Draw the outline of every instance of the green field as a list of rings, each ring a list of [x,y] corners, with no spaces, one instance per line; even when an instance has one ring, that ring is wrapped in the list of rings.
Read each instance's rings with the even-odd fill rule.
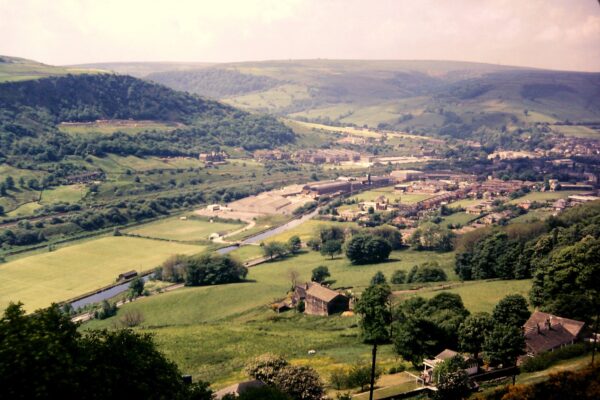
[[[280,214],[272,214],[258,217],[255,222],[256,222],[255,226],[249,229],[234,235],[227,238],[227,240],[232,241],[242,240],[249,237],[273,227],[279,226],[289,221],[291,216],[287,216]]]
[[[315,252],[308,252],[276,262],[262,264],[249,270],[248,282],[236,284],[206,287],[186,288],[144,299],[124,306],[123,310],[139,309],[145,317],[141,331],[154,333],[161,349],[170,358],[177,362],[184,372],[193,374],[195,378],[206,379],[220,386],[233,381],[244,378],[240,371],[250,357],[269,351],[283,354],[295,363],[311,362],[326,380],[332,368],[341,363],[352,363],[360,359],[368,359],[370,347],[360,344],[355,317],[345,318],[338,316],[323,318],[304,316],[289,312],[278,316],[268,309],[269,304],[284,297],[291,285],[288,274],[291,269],[300,272],[300,280],[308,280],[312,269],[321,264],[329,267],[336,286],[353,286],[359,289],[368,285],[370,278],[379,269],[389,275],[395,269],[409,269],[412,265],[429,260],[437,260],[449,269],[452,258],[445,254],[404,251],[393,253],[394,261],[377,265],[350,266],[346,258],[330,260]],[[396,361],[390,346],[383,346],[381,354],[382,365],[392,366]],[[111,327],[115,319],[109,319],[104,321],[93,321],[84,328]],[[311,348],[318,351],[316,356],[308,358],[307,353]]]
[[[455,225],[459,224],[464,226],[479,217],[478,215],[469,214],[464,212],[458,212],[452,214],[448,216],[444,216],[442,224],[450,224]]]
[[[520,294],[527,298],[531,285],[531,280],[494,280],[492,281],[474,281],[466,282],[450,289],[442,290],[425,290],[417,295],[427,298],[430,298],[441,292],[447,292],[459,294],[463,300],[466,308],[473,312],[491,312],[494,306],[505,296],[511,294]]]
[[[394,202],[397,200],[402,203],[407,204],[413,204],[423,200],[425,200],[434,196],[434,194],[401,193],[395,191],[393,186],[389,186],[391,187],[387,187],[370,190],[363,192],[351,197],[351,199],[355,199],[358,201],[374,201],[378,197],[384,195],[390,202]]]
[[[148,237],[181,241],[191,241],[208,240],[210,235],[214,233],[224,234],[242,228],[245,224],[241,223],[227,222],[210,222],[206,220],[194,218],[187,218],[183,220],[179,217],[173,217],[141,225],[125,231],[127,233]]]
[[[242,246],[235,250],[229,253],[233,257],[237,259],[242,262],[245,262],[250,260],[259,258],[263,256],[263,252],[261,246],[249,245],[245,245],[247,246]]]
[[[22,217],[29,216],[33,215],[36,210],[42,207],[38,202],[28,202],[30,203],[26,203],[7,213],[8,217]]]
[[[43,204],[50,204],[58,202],[76,203],[82,199],[87,194],[87,189],[85,185],[66,185],[64,186],[60,186],[55,188],[42,191],[40,203]]]
[[[165,123],[153,121],[131,121],[119,121],[88,123],[61,123],[58,127],[63,132],[75,135],[87,135],[92,134],[109,135],[117,131],[129,134],[136,134],[141,132],[153,130],[166,132],[174,130],[181,126],[173,123]]]
[[[585,138],[600,138],[600,132],[591,128],[585,126],[565,125],[555,125],[551,127],[553,131],[564,134],[566,136]]]
[[[545,192],[532,192],[528,193],[524,196],[512,200],[508,203],[515,204],[520,203],[524,201],[534,201],[541,202],[550,201],[567,198],[569,196],[583,193],[580,191],[557,191],[555,192],[549,191]]]
[[[428,261],[438,261],[455,280],[452,270],[453,253],[444,254],[406,250],[392,253],[392,261],[377,265],[351,266],[345,258],[328,259],[315,252],[305,252],[296,256],[250,268],[247,282],[220,286],[186,288],[143,299],[125,306],[122,311],[136,309],[145,316],[141,331],[154,334],[161,350],[179,365],[185,373],[191,373],[195,379],[207,379],[218,387],[246,377],[241,372],[245,362],[253,356],[266,352],[280,353],[296,364],[310,363],[326,381],[332,369],[339,365],[368,359],[369,347],[360,343],[355,317],[344,318],[339,316],[323,318],[299,315],[292,311],[278,315],[268,309],[269,304],[284,297],[291,285],[288,275],[290,270],[296,270],[300,275],[300,281],[309,279],[311,270],[318,265],[328,266],[337,287],[354,287],[353,292],[361,291],[376,271],[381,270],[389,277],[395,269],[407,270],[413,265]],[[472,311],[491,311],[496,302],[506,294],[527,292],[531,281],[468,282],[450,290],[463,295],[466,306]],[[381,348],[381,365],[387,367],[398,364],[390,345]],[[115,318],[102,321],[92,321],[83,328],[111,327]],[[421,295],[428,297],[440,292],[425,288]],[[306,356],[309,349],[318,350],[315,356]]]
[[[0,309],[4,309],[10,301],[22,301],[27,311],[47,306],[52,302],[64,301],[114,282],[119,273],[134,269],[138,271],[148,270],[158,265],[170,255],[179,253],[192,254],[203,251],[203,246],[186,245],[145,239],[124,237],[104,237],[61,248],[51,252],[33,255],[5,263],[0,265]]]
[[[359,226],[355,223],[337,222],[331,221],[309,220],[294,228],[274,236],[273,236],[266,240],[268,242],[276,241],[283,242],[287,242],[288,239],[293,236],[299,236],[302,242],[306,243],[310,239],[317,235],[319,228],[327,226],[336,226],[344,229],[352,227],[355,228]]]

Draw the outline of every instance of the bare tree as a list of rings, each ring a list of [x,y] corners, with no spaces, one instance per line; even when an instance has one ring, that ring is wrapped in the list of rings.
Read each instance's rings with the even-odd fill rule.
[[[298,281],[300,277],[300,273],[295,269],[291,269],[287,272],[287,276],[291,283],[292,290],[295,288],[298,283]]]
[[[143,314],[138,310],[131,310],[126,312],[125,312],[123,316],[120,320],[121,324],[125,327],[134,327],[142,323],[144,320]]]

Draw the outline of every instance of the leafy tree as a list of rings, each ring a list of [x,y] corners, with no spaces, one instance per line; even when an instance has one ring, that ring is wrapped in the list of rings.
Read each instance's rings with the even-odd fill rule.
[[[488,332],[492,329],[494,322],[491,316],[488,313],[482,312],[467,316],[463,323],[460,325],[458,334],[459,340],[459,346],[461,350],[469,352],[473,354],[475,359],[478,359],[484,343],[484,339]]]
[[[346,255],[353,264],[364,264],[381,262],[387,259],[391,251],[391,247],[387,241],[380,238],[361,235],[354,235],[346,247]]]
[[[503,324],[521,328],[530,317],[530,312],[528,308],[527,300],[521,295],[516,294],[514,295],[509,295],[500,300],[498,304],[494,308],[492,316],[495,323]]]
[[[290,253],[295,254],[301,249],[302,244],[300,239],[297,235],[293,235],[295,236],[290,237],[287,243],[287,246],[290,252]]]
[[[238,261],[228,256],[224,256],[214,253],[208,253],[186,258],[185,267],[185,286],[191,286],[212,285],[239,282],[245,278],[248,272],[247,268]]]
[[[370,284],[373,285],[383,285],[387,284],[387,280],[385,276],[382,271],[377,271],[375,275],[372,278]]]
[[[340,226],[331,225],[329,226],[323,226],[319,228],[318,232],[318,236],[321,243],[322,244],[328,241],[333,240],[344,242],[345,236],[344,230]]]
[[[435,262],[427,262],[422,264],[418,266],[413,266],[409,272],[405,282],[409,283],[436,282],[447,281],[447,276],[444,270],[440,267],[438,263],[434,261]]]
[[[244,370],[251,377],[270,385],[274,384],[276,377],[280,370],[289,365],[289,363],[281,356],[270,353],[264,354],[254,358],[247,363]]]
[[[289,365],[282,368],[275,377],[275,386],[295,400],[321,400],[324,393],[324,389],[323,384],[315,370],[307,366],[293,366]]]
[[[329,240],[323,243],[322,243],[320,247],[320,251],[323,256],[330,256],[332,260],[336,254],[341,254],[342,250],[342,242],[338,240]]]
[[[439,364],[434,368],[433,375],[436,380],[436,386],[438,390],[434,395],[434,399],[447,400],[459,400],[467,398],[471,390],[471,385],[467,373],[464,369],[465,367],[465,363],[462,356],[458,355]]]
[[[403,270],[397,270],[393,272],[391,279],[391,283],[396,284],[401,284],[405,282],[406,280],[406,272]]]
[[[600,239],[588,236],[571,245],[567,245],[552,252],[547,261],[540,264],[535,273],[530,296],[533,305],[540,307],[546,311],[566,317],[585,320],[589,322],[595,312],[600,306],[597,301],[600,296]]]
[[[6,177],[4,182],[7,190],[14,190],[15,188],[15,182],[13,177],[9,175],[9,176]]]
[[[353,365],[348,373],[347,378],[347,387],[351,388],[354,387],[359,387],[362,392],[366,386],[370,384],[371,380],[371,366],[367,363],[358,363]],[[381,374],[381,370],[379,368],[375,368],[375,381],[379,378]]]
[[[285,244],[277,241],[266,243],[262,246],[263,254],[271,260],[278,257],[284,256],[287,252],[287,248]]]
[[[103,300],[101,304],[100,309],[95,311],[94,314],[94,318],[101,319],[106,319],[115,315],[116,315],[118,309],[115,303],[111,304],[107,300]]]
[[[433,223],[424,223],[416,229],[409,239],[409,244],[417,250],[424,250],[447,251],[452,250],[453,246],[452,242],[454,237],[453,233],[447,229]]]
[[[312,271],[311,281],[321,283],[331,276],[327,266],[319,266],[315,268]]]
[[[100,399],[114,398],[175,399],[191,399],[191,388],[182,382],[180,372],[175,364],[167,360],[157,349],[150,335],[136,333],[130,330],[78,332],[77,325],[71,322],[69,316],[62,313],[56,305],[38,311],[31,315],[26,315],[21,305],[10,304],[0,320],[0,392],[2,398],[19,399],[46,398],[71,398]]]
[[[129,288],[133,297],[136,297],[141,296],[144,290],[144,286],[145,284],[143,279],[139,277],[137,277],[131,281],[129,285]]]
[[[403,243],[402,236],[400,230],[392,226],[388,225],[383,225],[378,227],[377,227],[370,230],[370,233],[375,236],[379,237],[388,241],[393,250],[398,250],[403,247]]]
[[[357,302],[354,309],[361,317],[360,323],[361,335],[364,341],[373,345],[372,352],[371,380],[370,385],[370,397],[372,399],[375,380],[376,370],[376,365],[377,345],[387,342],[390,337],[390,325],[392,320],[391,305],[390,301],[391,293],[390,287],[385,284],[372,284],[368,287],[364,291]]]
[[[456,348],[458,341],[457,331],[469,313],[464,306],[459,295],[443,292],[428,300],[418,297],[412,298],[405,301],[396,309],[396,322],[393,327],[394,337],[393,341],[396,352],[416,366],[420,365],[424,358],[433,356],[445,348]]]
[[[496,366],[500,365],[507,366],[515,365],[517,357],[523,353],[525,348],[525,342],[523,333],[520,327],[502,324],[496,324],[490,332],[485,337],[483,347],[487,360],[491,365]]]

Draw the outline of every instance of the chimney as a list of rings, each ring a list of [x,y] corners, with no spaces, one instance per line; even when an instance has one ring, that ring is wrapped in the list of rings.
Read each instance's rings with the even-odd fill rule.
[[[540,334],[541,334],[541,331],[539,323],[536,323],[537,329],[537,333]]]
[[[551,330],[551,318],[547,318],[545,324],[546,324],[546,328],[549,330]]]

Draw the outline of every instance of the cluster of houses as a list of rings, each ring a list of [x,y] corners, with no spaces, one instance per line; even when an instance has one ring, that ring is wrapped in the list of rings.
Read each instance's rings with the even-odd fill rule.
[[[528,358],[534,357],[546,352],[553,351],[560,348],[583,340],[585,335],[585,324],[584,322],[561,317],[539,311],[535,311],[522,327],[525,340],[525,354],[518,359],[517,364],[521,364]],[[465,371],[470,376],[476,375],[480,370],[478,361],[466,354],[462,354],[450,349],[446,349],[437,355],[432,359],[427,359],[423,361],[424,369],[421,377],[425,383],[435,383],[437,378],[434,374],[435,367],[439,364],[458,355],[464,358],[466,366]]]
[[[203,162],[208,166],[213,165],[218,165],[227,163],[229,156],[225,151],[213,151],[205,153],[200,153],[198,159]]]

